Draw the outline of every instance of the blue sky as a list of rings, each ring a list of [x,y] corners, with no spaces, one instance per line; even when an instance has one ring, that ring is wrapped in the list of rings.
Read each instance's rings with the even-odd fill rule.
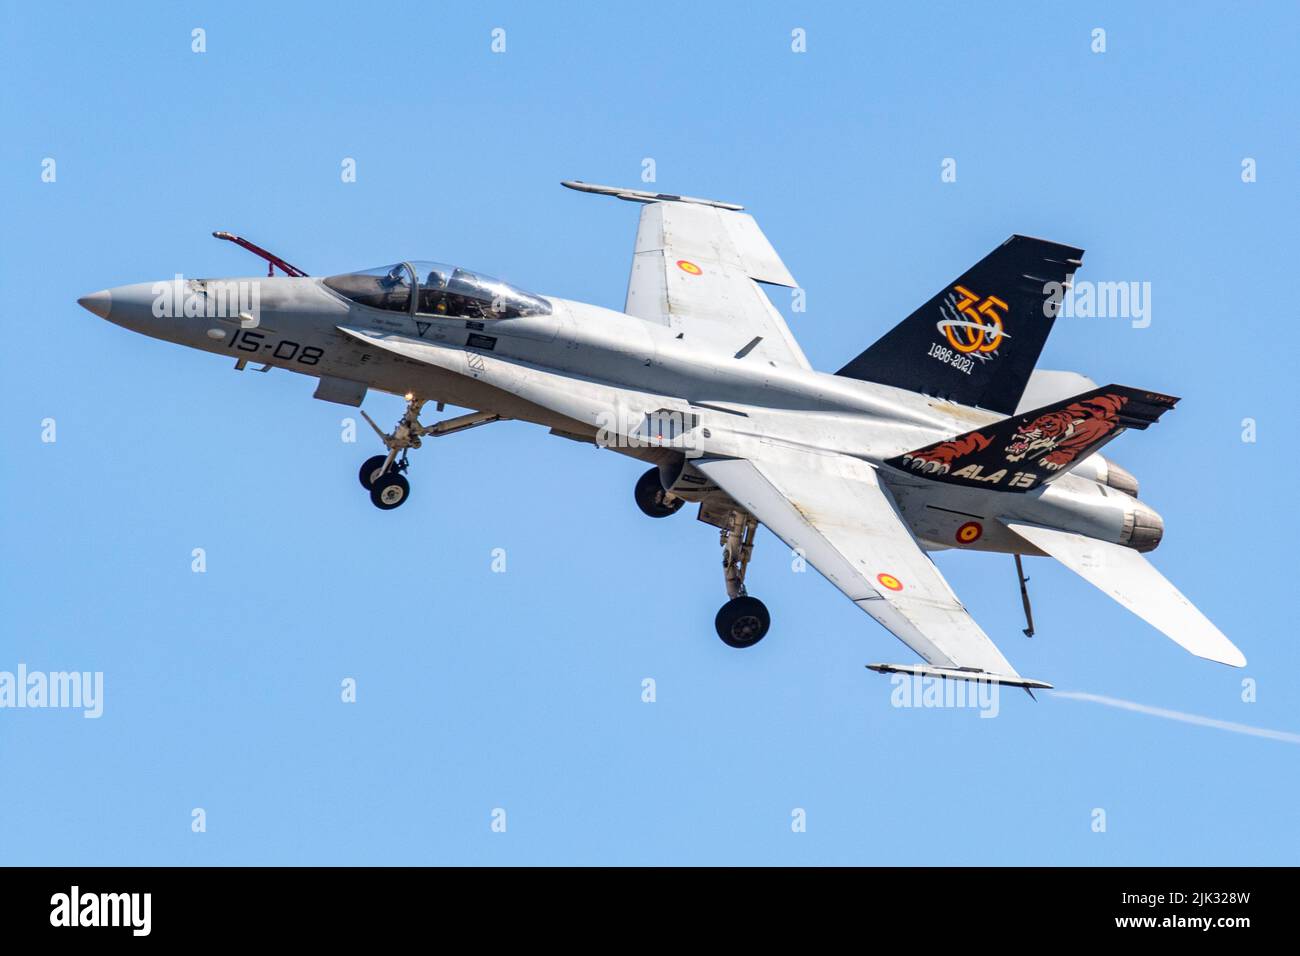
[[[381,515],[356,486],[356,466],[377,447],[339,439],[347,408],[314,401],[309,378],[233,373],[226,360],[133,335],[77,308],[79,294],[173,275],[255,275],[256,262],[209,232],[236,230],[317,275],[414,257],[455,261],[544,293],[621,306],[637,209],[560,189],[561,178],[639,186],[643,158],[655,160],[658,189],[746,203],[807,292],[807,311],[788,318],[815,367],[835,370],[1008,235],[1023,232],[1087,248],[1081,279],[1152,282],[1152,321],[1061,319],[1041,363],[1185,398],[1155,429],[1123,436],[1107,452],[1135,473],[1169,528],[1155,561],[1246,653],[1244,672],[1192,658],[1069,572],[1040,558],[1028,562],[1039,636],[1026,641],[1011,560],[995,555],[937,555],[952,585],[1021,672],[1076,690],[1267,728],[1300,731],[1294,581],[1296,167],[1294,5],[1018,5],[1009,17],[951,4],[900,9],[779,3],[590,5],[137,4],[124,8],[6,3],[0,67],[6,323],[0,669],[103,671],[104,716],[89,721],[73,710],[0,710],[0,863],[610,863],[1159,864],[1296,863],[1300,748],[1061,697],[1004,695],[997,720],[959,709],[899,709],[865,662],[914,658],[814,573],[791,574],[788,552],[763,531],[748,583],[773,611],[773,632],[750,652],[723,647],[711,624],[723,596],[716,532],[687,513],[656,523],[630,499],[639,464],[509,422],[430,444],[414,455],[412,501]],[[372,395],[365,408],[391,424],[401,401]],[[358,702],[340,703],[340,681],[355,678]],[[491,573],[492,549],[506,548],[507,573]],[[343,158],[356,159],[357,183],[339,181]],[[206,29],[207,53],[190,52],[193,28]],[[206,549],[207,573],[191,573],[192,549]],[[792,29],[806,29],[807,53],[791,52]],[[192,809],[206,810],[207,833],[191,833]],[[807,833],[791,832],[792,809],[806,810]],[[939,181],[946,157],[957,160],[957,182]],[[1258,441],[1242,442],[1242,419],[1256,419]],[[1106,29],[1106,52],[1090,51],[1094,27]],[[489,829],[496,807],[507,810],[507,832]],[[490,51],[493,28],[505,29],[506,52]],[[640,700],[645,677],[656,680],[657,702]],[[1242,678],[1256,681],[1257,701],[1242,702]]]

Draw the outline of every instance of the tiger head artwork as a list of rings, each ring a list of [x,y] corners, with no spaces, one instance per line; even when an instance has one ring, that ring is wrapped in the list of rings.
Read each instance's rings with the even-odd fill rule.
[[[1072,404],[1062,409],[1047,412],[1029,422],[1019,426],[1005,450],[1007,462],[1019,462],[1032,455],[1043,468],[1053,471],[1069,466],[1082,451],[1094,445],[1118,425],[1117,415],[1127,400],[1125,396],[1106,394]]]

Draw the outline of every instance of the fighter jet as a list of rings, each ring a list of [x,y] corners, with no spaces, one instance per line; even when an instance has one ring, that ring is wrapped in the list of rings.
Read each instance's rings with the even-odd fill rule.
[[[111,288],[77,300],[90,312],[131,330],[268,369],[279,368],[318,378],[314,398],[359,407],[370,389],[405,397],[405,413],[388,433],[363,413],[386,449],[361,464],[358,481],[378,509],[393,510],[409,499],[408,454],[425,440],[512,418],[542,426],[557,436],[610,449],[651,466],[634,485],[634,502],[650,517],[665,518],[694,503],[700,520],[719,529],[727,601],[715,616],[717,635],[732,648],[753,648],[770,630],[769,610],[747,590],[746,574],[760,523],[923,659],[923,663],[869,664],[873,670],[1037,688],[1052,685],[1019,675],[951,589],[927,553],[947,548],[1014,555],[1030,637],[1034,629],[1020,556],[1052,556],[1195,655],[1237,667],[1245,664],[1242,653],[1143,557],[1161,542],[1164,521],[1138,497],[1138,480],[1098,451],[1125,431],[1152,426],[1178,399],[1146,389],[1096,383],[1077,373],[1034,369],[1083,251],[1067,245],[1014,234],[834,374],[814,370],[763,286],[799,287],[753,217],[733,203],[568,181],[569,188],[642,205],[623,311],[529,292],[469,269],[419,259],[318,279],[239,236],[216,232],[266,260],[268,276],[244,279],[172,279]],[[420,420],[428,403],[471,410],[432,424]]]

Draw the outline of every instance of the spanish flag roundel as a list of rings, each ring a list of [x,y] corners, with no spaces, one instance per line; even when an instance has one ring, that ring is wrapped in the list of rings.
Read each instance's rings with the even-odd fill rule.
[[[882,573],[877,575],[877,581],[886,588],[893,591],[902,591],[903,585],[894,575],[887,573]]]
[[[676,265],[683,271],[694,276],[698,276],[702,274],[702,269],[694,263],[685,259],[676,261]]]

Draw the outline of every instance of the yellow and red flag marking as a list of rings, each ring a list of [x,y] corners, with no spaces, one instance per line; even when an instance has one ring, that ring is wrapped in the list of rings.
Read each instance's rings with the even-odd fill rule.
[[[702,269],[694,263],[684,259],[676,261],[676,265],[683,271],[694,276],[698,276],[702,274]]]
[[[903,585],[894,575],[887,573],[880,573],[877,577],[877,581],[886,588],[893,591],[902,591]]]
[[[982,535],[982,526],[979,522],[971,521],[960,526],[957,530],[956,535],[956,539],[959,543],[970,544],[978,540]]]

